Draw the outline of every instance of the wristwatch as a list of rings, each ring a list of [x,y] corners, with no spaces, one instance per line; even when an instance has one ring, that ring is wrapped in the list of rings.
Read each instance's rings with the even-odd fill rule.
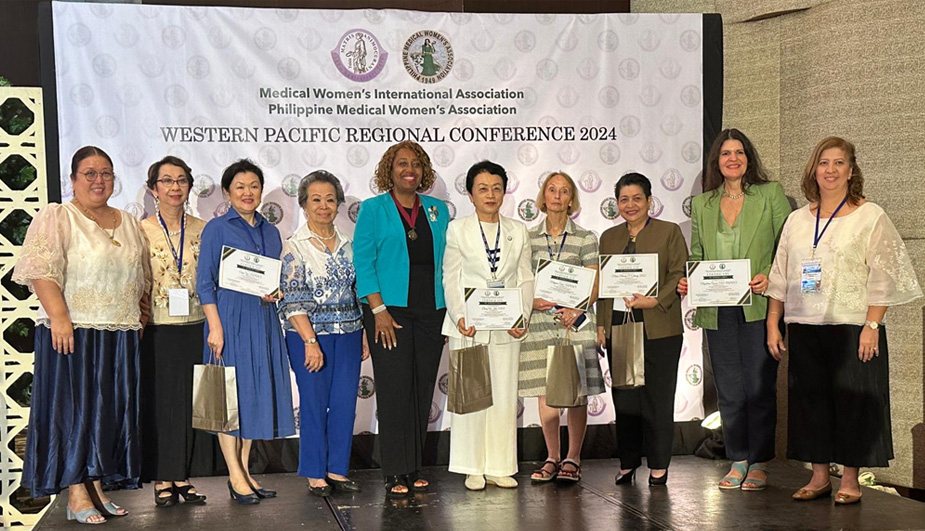
[[[867,320],[864,325],[874,330],[877,330],[880,325],[880,323],[871,320]]]
[[[304,341],[305,344],[313,344],[317,343],[317,338],[313,337],[312,338],[306,339]]]

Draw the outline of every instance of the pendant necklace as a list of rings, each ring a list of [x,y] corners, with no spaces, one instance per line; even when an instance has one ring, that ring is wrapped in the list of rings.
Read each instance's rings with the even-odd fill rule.
[[[82,210],[84,214],[98,226],[110,240],[114,246],[121,247],[121,243],[114,238],[114,234],[116,229],[117,219],[115,209],[111,209],[113,218],[113,228],[111,233],[107,232],[99,223],[96,217],[75,198],[72,201]]]

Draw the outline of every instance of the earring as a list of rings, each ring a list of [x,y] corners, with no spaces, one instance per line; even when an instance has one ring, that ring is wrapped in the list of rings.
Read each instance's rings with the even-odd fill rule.
[[[160,201],[158,196],[154,195],[155,212],[159,213],[159,205]]]

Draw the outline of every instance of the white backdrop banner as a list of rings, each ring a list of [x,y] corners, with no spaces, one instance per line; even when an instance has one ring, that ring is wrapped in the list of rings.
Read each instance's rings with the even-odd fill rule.
[[[501,213],[534,225],[543,221],[535,203],[539,183],[552,170],[564,171],[576,178],[583,207],[574,220],[598,234],[619,221],[612,186],[623,173],[639,170],[653,182],[652,216],[679,223],[689,234],[689,200],[702,165],[703,140],[702,15],[541,15],[437,13],[390,10],[293,10],[59,3],[53,5],[62,196],[71,197],[67,168],[72,152],[86,144],[98,145],[114,157],[118,178],[111,203],[141,218],[154,212],[144,187],[146,167],[167,154],[179,156],[193,168],[195,181],[190,210],[207,220],[228,210],[219,183],[222,169],[235,160],[247,156],[264,168],[267,179],[261,212],[287,237],[304,221],[295,196],[300,177],[324,167],[341,179],[348,197],[336,225],[351,235],[360,201],[376,194],[373,171],[384,149],[405,138],[420,142],[429,153],[440,178],[428,193],[445,201],[454,217],[474,212],[465,192],[464,174],[473,162],[489,158],[507,168],[511,180]],[[679,372],[675,420],[703,418],[700,332],[690,329],[690,312],[685,309],[688,326]],[[355,432],[376,432],[375,376],[368,360],[363,366]],[[430,429],[447,429],[445,359],[434,395]],[[609,393],[590,398],[590,422],[600,424],[614,421]],[[522,400],[520,426],[539,425],[535,399]]]

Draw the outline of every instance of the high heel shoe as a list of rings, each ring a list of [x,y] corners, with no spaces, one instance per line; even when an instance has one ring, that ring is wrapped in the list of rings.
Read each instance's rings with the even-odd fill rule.
[[[233,487],[230,480],[227,483],[227,484],[231,498],[240,504],[245,505],[252,505],[260,503],[260,499],[256,492],[252,492],[251,494],[241,494],[236,492]]]
[[[266,489],[260,488],[256,488],[248,483],[251,488],[257,497],[261,499],[271,498],[275,498],[277,495],[277,491],[273,490]]]
[[[636,468],[632,468],[629,473],[618,473],[615,478],[615,484],[618,485],[630,484],[634,482],[636,472]]]
[[[668,476],[668,471],[666,470],[664,474],[660,477],[655,477],[650,474],[648,480],[649,486],[664,486],[667,484]]]
[[[198,493],[191,493],[190,491],[195,488],[192,484],[188,484],[183,486],[175,486],[174,489],[175,493],[182,497],[185,503],[200,504],[206,501],[207,497]]]

